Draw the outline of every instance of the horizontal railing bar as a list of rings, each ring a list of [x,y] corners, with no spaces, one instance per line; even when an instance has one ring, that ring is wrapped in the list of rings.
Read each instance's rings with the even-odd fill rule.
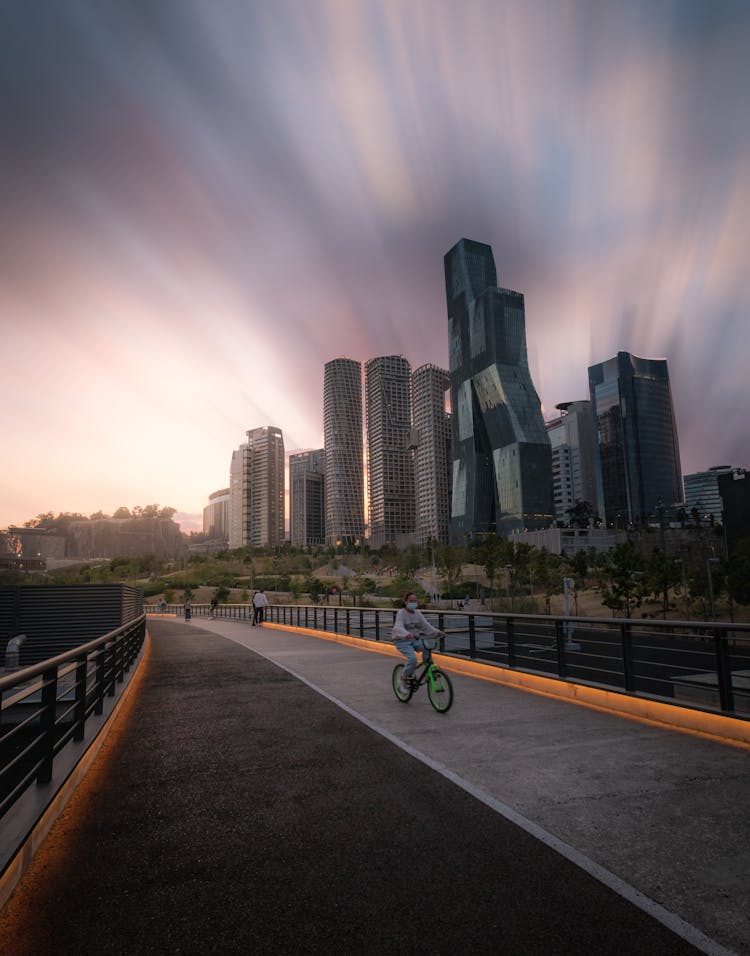
[[[38,748],[43,738],[43,734],[39,734],[31,741],[9,761],[6,763],[0,772],[0,778],[13,769],[16,765],[37,748]]]
[[[18,684],[34,678],[45,671],[71,661],[75,661],[106,644],[114,641],[120,636],[124,637],[146,621],[145,613],[134,620],[119,626],[101,637],[49,659],[27,667],[13,673],[0,678],[0,692],[13,687]]]
[[[29,786],[35,779],[38,772],[43,763],[45,758],[41,758],[18,783],[8,795],[0,801],[0,818],[7,810]]]

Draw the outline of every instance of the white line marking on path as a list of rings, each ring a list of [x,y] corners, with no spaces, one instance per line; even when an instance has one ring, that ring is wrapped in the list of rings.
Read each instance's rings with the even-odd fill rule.
[[[444,777],[561,855],[622,897],[643,911],[708,956],[738,956],[675,914],[667,910],[638,890],[576,849],[471,782],[452,771],[443,764],[409,745],[386,729],[362,714],[297,672],[254,647],[245,646],[285,671],[365,725]]]

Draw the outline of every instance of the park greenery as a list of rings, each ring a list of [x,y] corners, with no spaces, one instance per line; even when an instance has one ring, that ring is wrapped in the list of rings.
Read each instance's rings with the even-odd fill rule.
[[[749,619],[750,595],[750,539],[742,540],[729,561],[717,558],[705,546],[683,549],[678,559],[661,547],[639,548],[630,540],[605,553],[591,549],[566,557],[487,533],[463,548],[430,542],[424,547],[372,550],[365,546],[350,550],[323,548],[304,549],[289,547],[228,550],[216,553],[195,553],[188,550],[182,560],[167,562],[145,555],[96,560],[44,572],[6,572],[0,583],[108,584],[125,583],[142,587],[147,601],[208,601],[215,595],[220,602],[241,603],[249,601],[255,589],[265,588],[272,603],[333,603],[350,606],[395,606],[405,591],[415,591],[425,606],[455,607],[470,601],[472,606],[519,613],[564,614],[566,597],[570,614],[593,616],[660,617],[667,619]]]

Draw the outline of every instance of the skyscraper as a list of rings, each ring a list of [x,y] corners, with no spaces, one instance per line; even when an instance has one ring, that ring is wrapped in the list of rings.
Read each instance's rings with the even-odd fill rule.
[[[212,493],[209,497],[209,504],[203,509],[203,533],[211,538],[228,540],[229,526],[229,514],[230,488],[225,488]]]
[[[324,493],[325,453],[324,449],[296,453],[289,455],[290,494],[290,536],[292,546],[298,547],[321,546],[325,544]]]
[[[326,544],[332,547],[361,543],[364,537],[364,464],[363,457],[361,364],[355,360],[339,358],[326,363],[324,371],[324,418],[325,482],[325,512]]]
[[[595,484],[591,406],[590,401],[575,401],[558,404],[559,417],[546,423],[551,445],[552,457],[553,490],[556,520],[566,525],[570,522],[570,510],[579,501],[589,503],[594,515],[598,514]]]
[[[526,346],[524,295],[497,286],[495,264],[490,246],[463,238],[445,255],[444,262],[449,329],[453,461],[451,539],[458,545],[475,535],[492,531],[506,535],[517,529],[534,529],[550,526],[554,516],[550,442],[528,366]]]
[[[450,416],[446,409],[446,394],[450,385],[450,378],[447,371],[427,363],[416,369],[412,376],[412,410],[415,477],[416,531],[418,544],[423,545],[432,539],[444,545],[449,542],[451,474]]]
[[[284,444],[281,430],[275,427],[263,426],[246,432],[247,442],[233,452],[230,468],[229,548],[279,546],[284,542]]]
[[[414,472],[410,449],[411,411],[410,376],[410,363],[403,356],[392,355],[371,359],[365,367],[366,420],[369,468],[370,542],[373,549],[388,545],[403,546],[415,534]]]
[[[713,515],[713,520],[718,524],[722,522],[723,504],[719,488],[719,475],[732,472],[732,466],[723,465],[713,467],[706,471],[689,474],[684,476],[684,501],[685,511],[688,517],[692,517],[694,508],[699,521],[708,521]]]
[[[666,360],[640,358],[627,352],[619,352],[614,358],[589,368],[588,373],[594,428],[595,464],[600,514],[608,526],[623,527],[627,524],[641,525],[657,512],[682,500],[682,478],[677,433]]]

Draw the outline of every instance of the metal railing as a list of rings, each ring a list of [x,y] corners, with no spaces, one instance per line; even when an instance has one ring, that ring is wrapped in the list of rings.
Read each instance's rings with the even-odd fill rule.
[[[0,818],[33,783],[46,784],[52,779],[54,761],[69,741],[84,741],[86,721],[92,716],[103,714],[105,697],[115,697],[116,684],[124,682],[124,676],[139,653],[144,642],[146,616],[142,616],[98,638],[53,658],[0,677]]]
[[[440,642],[440,652],[501,667],[750,720],[750,625],[737,623],[551,616],[472,611],[425,610],[425,617],[447,635]],[[357,608],[322,605],[268,605],[265,619],[278,624],[345,634],[372,641],[388,641],[396,612],[393,608]],[[221,605],[213,612],[215,617],[251,621],[252,605]],[[199,618],[210,614],[209,604],[192,605],[192,613]],[[169,612],[183,615],[182,605],[170,605]]]

